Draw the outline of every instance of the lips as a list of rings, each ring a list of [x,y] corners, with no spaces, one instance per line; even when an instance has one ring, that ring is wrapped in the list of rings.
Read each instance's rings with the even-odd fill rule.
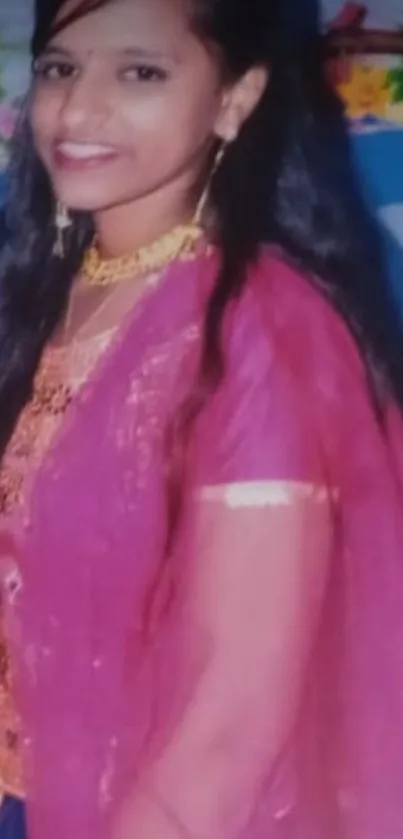
[[[58,168],[65,169],[80,169],[91,168],[109,163],[116,159],[117,155],[117,151],[113,147],[106,145],[91,143],[72,141],[59,141],[54,145],[53,156],[55,164]]]

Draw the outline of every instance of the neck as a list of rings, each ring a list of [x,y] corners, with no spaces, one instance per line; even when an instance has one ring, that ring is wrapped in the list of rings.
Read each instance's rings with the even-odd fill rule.
[[[107,259],[123,256],[135,252],[140,248],[150,244],[178,225],[190,222],[194,214],[194,207],[181,196],[174,201],[171,196],[165,196],[163,201],[155,195],[151,195],[133,202],[114,207],[96,214],[95,223],[97,238],[102,256]]]

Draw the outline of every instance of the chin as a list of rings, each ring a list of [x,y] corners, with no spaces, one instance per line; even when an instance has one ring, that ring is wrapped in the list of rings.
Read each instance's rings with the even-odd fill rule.
[[[119,191],[110,184],[102,184],[98,178],[83,175],[80,177],[58,177],[52,178],[54,191],[61,203],[69,209],[73,211],[94,213],[106,210],[125,202],[127,198],[126,194],[121,195]]]
[[[61,203],[69,210],[73,212],[94,213],[105,211],[120,203],[119,201],[115,202],[109,198],[91,195],[83,192],[81,194],[73,193],[69,191],[56,190],[56,194]]]

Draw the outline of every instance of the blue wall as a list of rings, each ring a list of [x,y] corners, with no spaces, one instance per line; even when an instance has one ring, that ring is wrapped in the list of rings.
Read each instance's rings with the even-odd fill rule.
[[[0,205],[4,203],[6,191],[6,180],[4,175],[0,173]]]
[[[381,230],[385,247],[386,260],[393,291],[401,312],[403,322],[403,249],[402,245],[403,237],[403,130],[394,129],[353,135],[351,140],[355,160],[360,177],[363,191],[369,207],[378,217],[380,210],[392,206],[400,205],[402,214],[402,233],[399,240],[391,231],[381,223]]]

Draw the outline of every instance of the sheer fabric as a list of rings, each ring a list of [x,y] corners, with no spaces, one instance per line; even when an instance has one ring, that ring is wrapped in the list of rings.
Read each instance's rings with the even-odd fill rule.
[[[88,286],[83,278],[79,278],[74,288],[71,303],[64,323],[53,342],[46,351],[35,380],[33,397],[21,416],[0,468],[0,518],[4,532],[17,530],[21,504],[24,500],[27,505],[37,470],[47,451],[68,407],[89,377],[100,358],[113,339],[120,324],[132,307],[140,290],[137,283],[123,283],[111,290]],[[3,618],[0,606],[0,793],[23,798],[25,793],[21,749],[22,729],[14,698],[13,676],[8,647],[3,626]],[[145,292],[158,281],[160,271],[148,277],[142,288]]]
[[[184,510],[171,564],[175,598],[149,638],[143,631],[143,601],[163,557],[167,521],[165,432],[172,413],[193,384],[205,300],[217,267],[214,258],[172,267],[161,286],[137,303],[67,412],[37,473],[17,530],[2,533],[8,628],[18,668],[19,703],[26,726],[28,814],[31,839],[157,839],[397,839],[403,832],[403,802],[400,788],[403,775],[403,589],[402,422],[392,405],[384,428],[379,427],[372,408],[360,359],[346,330],[319,293],[274,254],[263,256],[241,301],[229,312],[224,334],[226,378],[195,428],[187,463]]]

